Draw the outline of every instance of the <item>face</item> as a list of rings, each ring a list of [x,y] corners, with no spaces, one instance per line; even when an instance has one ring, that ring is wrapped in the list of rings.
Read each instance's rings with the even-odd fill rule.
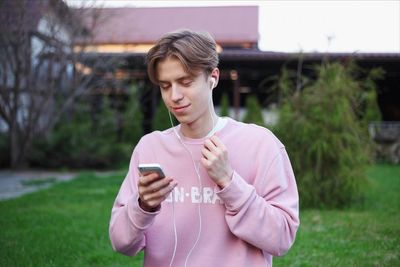
[[[195,76],[193,76],[186,72],[178,58],[171,57],[159,62],[156,69],[161,93],[164,103],[182,125],[191,125],[195,124],[207,127],[211,119],[210,111],[213,112],[212,101],[212,83],[218,79],[219,72],[216,68],[209,76],[202,72]]]

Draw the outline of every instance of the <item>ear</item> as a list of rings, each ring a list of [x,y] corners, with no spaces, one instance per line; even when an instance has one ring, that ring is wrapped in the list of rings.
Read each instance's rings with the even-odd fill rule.
[[[211,89],[213,89],[217,86],[219,78],[219,75],[220,73],[218,68],[215,68],[211,73],[211,79],[210,79],[212,84],[211,87]]]

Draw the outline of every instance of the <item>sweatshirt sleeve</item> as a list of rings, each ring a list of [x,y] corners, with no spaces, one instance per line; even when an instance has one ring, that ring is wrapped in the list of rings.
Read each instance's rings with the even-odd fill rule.
[[[285,149],[281,148],[278,154],[269,165],[258,173],[254,184],[247,183],[238,173],[234,172],[231,183],[221,191],[217,192],[218,196],[224,201],[226,207],[226,211],[225,215],[228,226],[233,234],[245,241],[275,256],[279,256],[285,254],[292,245],[299,225],[298,194],[295,179],[291,165]]]
[[[140,208],[138,202],[137,182],[138,172],[136,168],[138,162],[136,154],[134,153],[131,160],[129,171],[122,184],[113,206],[111,216],[109,227],[109,236],[114,250],[126,255],[134,255],[143,249],[146,245],[145,232],[148,227],[153,223],[155,216],[160,212],[147,212]]]

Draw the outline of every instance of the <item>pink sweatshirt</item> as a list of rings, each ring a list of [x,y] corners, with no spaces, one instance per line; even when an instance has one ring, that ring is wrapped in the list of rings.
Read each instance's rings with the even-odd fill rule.
[[[222,190],[216,186],[200,163],[201,149],[205,139],[189,139],[182,136],[182,140],[191,151],[196,164],[199,168],[202,186],[201,187],[190,155],[180,142],[172,129],[154,132],[143,137],[134,150],[131,160],[128,174],[122,184],[112,210],[109,232],[112,245],[115,250],[127,255],[134,255],[145,249],[144,265],[153,267],[168,266],[172,258],[175,244],[173,206],[175,210],[175,218],[177,234],[177,247],[172,266],[184,266],[185,259],[190,267],[198,267],[272,266],[272,256],[282,255],[292,246],[299,225],[298,194],[295,179],[289,159],[283,145],[269,130],[255,125],[238,122],[228,118],[227,124],[216,134],[227,147],[229,160],[234,171],[233,179],[229,185]],[[138,204],[137,181],[139,175],[137,169],[138,163],[158,163],[162,165],[165,173],[178,181],[178,185],[168,199],[163,202],[159,211],[152,213],[142,210]],[[201,232],[199,241],[188,258],[189,253],[196,241],[200,224],[199,205],[201,214]]]

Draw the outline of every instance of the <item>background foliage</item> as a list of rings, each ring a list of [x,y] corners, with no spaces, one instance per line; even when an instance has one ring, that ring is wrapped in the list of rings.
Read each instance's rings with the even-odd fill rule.
[[[153,120],[152,126],[153,130],[157,130],[162,131],[167,129],[171,127],[171,123],[167,108],[162,100],[160,100],[157,107]],[[171,113],[171,118],[173,123],[175,126],[179,124],[173,115]]]
[[[220,109],[219,116],[224,117],[229,117],[229,109],[230,107],[228,94],[224,93],[221,98]]]
[[[245,114],[243,118],[243,122],[250,123],[254,123],[261,126],[265,126],[265,124],[262,113],[262,109],[260,105],[256,96],[252,95],[251,95],[246,98],[245,109]]]
[[[366,126],[366,122],[372,119],[377,119],[378,113],[376,102],[376,90],[373,80],[381,74],[377,71],[369,73],[367,79],[359,80],[357,70],[353,64],[343,65],[337,63],[327,63],[315,67],[316,79],[308,82],[301,90],[297,89],[289,72],[284,69],[279,85],[282,95],[282,103],[279,120],[274,131],[286,146],[296,175],[300,194],[301,205],[309,207],[327,207],[331,208],[344,207],[362,199],[363,188],[366,184],[365,170],[367,165],[371,162],[371,145]]]
[[[142,135],[142,115],[140,111],[137,99],[136,87],[132,86],[129,89],[128,100],[122,110],[114,108],[109,98],[103,96],[100,109],[94,112],[85,100],[77,103],[75,110],[70,116],[65,116],[61,122],[57,124],[55,128],[50,135],[39,138],[34,141],[32,151],[28,157],[29,163],[33,166],[56,168],[89,168],[93,167],[100,168],[105,168],[114,167],[129,161],[130,154],[132,153],[133,147]]]

